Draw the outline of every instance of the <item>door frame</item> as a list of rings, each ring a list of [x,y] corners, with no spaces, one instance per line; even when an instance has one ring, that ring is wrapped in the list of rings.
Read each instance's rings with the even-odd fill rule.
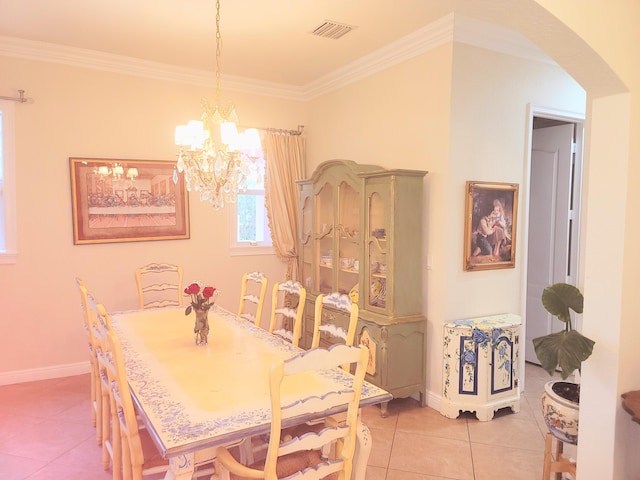
[[[520,231],[526,231],[526,235],[521,236],[522,241],[521,258],[522,263],[521,298],[521,345],[530,340],[526,338],[526,317],[529,235],[528,228],[523,228],[529,225],[529,202],[531,175],[531,158],[533,135],[533,122],[535,117],[558,120],[576,124],[576,143],[575,158],[581,160],[576,162],[574,175],[582,179],[584,167],[584,132],[585,114],[529,104],[527,106],[525,166],[521,203]],[[575,263],[575,267],[572,271],[572,279],[577,283],[580,264],[580,214],[573,222],[571,234],[573,238],[573,243],[576,247],[575,251],[571,257],[571,261]],[[524,391],[526,384],[525,373],[525,356],[522,352],[519,368],[522,373],[520,380],[520,390]],[[579,181],[577,186],[578,190],[578,198],[582,198],[583,181]],[[578,329],[582,326],[575,324]],[[524,346],[520,349],[524,353]]]

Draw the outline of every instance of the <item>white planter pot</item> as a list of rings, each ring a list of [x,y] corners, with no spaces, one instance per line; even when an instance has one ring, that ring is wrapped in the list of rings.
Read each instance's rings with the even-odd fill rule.
[[[545,384],[544,392],[542,396],[542,412],[547,427],[552,434],[559,440],[563,442],[576,445],[578,441],[578,426],[579,404],[561,397],[553,391],[553,385],[557,383],[571,383],[567,382],[550,381]]]

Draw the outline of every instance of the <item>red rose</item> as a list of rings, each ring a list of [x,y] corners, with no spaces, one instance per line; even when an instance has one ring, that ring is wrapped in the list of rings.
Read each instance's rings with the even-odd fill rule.
[[[202,293],[203,297],[207,299],[212,297],[213,296],[216,289],[213,287],[209,286],[204,288]]]
[[[194,294],[198,294],[200,290],[200,287],[198,283],[193,283],[190,285],[184,290],[185,294],[189,295]]]

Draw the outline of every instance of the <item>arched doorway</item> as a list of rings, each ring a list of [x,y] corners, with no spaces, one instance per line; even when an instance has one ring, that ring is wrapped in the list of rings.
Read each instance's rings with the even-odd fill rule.
[[[583,287],[586,298],[586,308],[583,317],[584,332],[601,344],[583,370],[580,428],[581,434],[578,448],[579,474],[581,479],[623,478],[621,463],[639,463],[629,454],[615,452],[613,446],[623,447],[625,431],[617,431],[616,413],[619,409],[618,380],[633,367],[623,365],[620,355],[620,346],[629,341],[621,333],[625,320],[621,306],[623,295],[623,262],[630,253],[624,252],[627,173],[630,146],[631,96],[622,81],[603,59],[569,27],[534,0],[489,0],[479,1],[461,0],[454,2],[456,12],[509,28],[522,34],[543,49],[587,90],[587,118],[585,134],[585,184],[579,284]],[[603,217],[610,221],[606,230],[598,227]],[[582,28],[601,19],[594,18],[588,22],[578,23]],[[581,13],[571,11],[566,15],[575,14],[578,18]],[[611,446],[603,452],[602,445]],[[549,2],[552,8],[562,8]],[[608,318],[604,325],[600,318]],[[640,355],[634,352],[634,360]]]

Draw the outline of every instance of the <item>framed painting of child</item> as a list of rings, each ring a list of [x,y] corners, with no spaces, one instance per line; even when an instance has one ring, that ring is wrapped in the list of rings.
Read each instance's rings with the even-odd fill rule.
[[[517,211],[518,201],[518,184],[466,181],[466,190],[465,238],[464,247],[464,271],[470,271],[507,268],[515,268]]]

